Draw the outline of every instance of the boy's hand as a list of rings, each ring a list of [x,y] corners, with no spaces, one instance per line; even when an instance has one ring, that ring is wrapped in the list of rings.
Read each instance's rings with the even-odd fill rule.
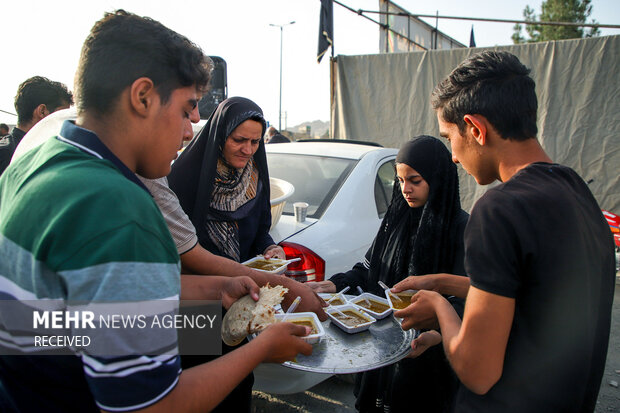
[[[395,293],[409,289],[434,291],[449,296],[451,295],[462,298],[466,298],[470,287],[470,281],[468,277],[453,274],[441,273],[436,274],[430,274],[418,276],[410,276],[393,286],[391,291]]]
[[[404,330],[407,330],[412,328],[421,329],[435,329],[439,328],[438,322],[435,309],[435,304],[437,300],[445,300],[445,298],[438,293],[430,291],[421,290],[412,296],[410,305],[404,309],[394,312],[395,317],[404,318],[401,325]]]
[[[267,355],[263,362],[276,363],[281,363],[292,360],[300,353],[309,356],[312,352],[312,346],[300,338],[310,333],[310,328],[286,322],[280,322],[271,325],[261,332],[255,340],[260,340],[262,344],[267,347]]]
[[[283,309],[285,310],[290,306],[297,296],[301,296],[301,301],[298,306],[296,312],[312,312],[316,313],[320,321],[324,321],[328,318],[323,309],[327,305],[316,293],[309,285],[313,283],[302,283],[289,279],[281,285],[288,288],[289,290],[281,304]]]
[[[232,304],[240,298],[246,295],[250,294],[254,301],[258,301],[259,297],[259,292],[260,290],[257,284],[250,278],[246,276],[240,276],[236,277],[229,277],[224,284],[221,291],[221,298],[223,306],[228,310]]]
[[[394,294],[405,290],[425,290],[436,291],[437,285],[437,274],[430,274],[432,275],[414,276],[410,276],[399,282],[393,286],[391,290]]]

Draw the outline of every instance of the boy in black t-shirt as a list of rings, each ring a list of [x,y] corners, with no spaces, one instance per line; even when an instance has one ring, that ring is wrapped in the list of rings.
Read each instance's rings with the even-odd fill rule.
[[[552,163],[537,140],[535,86],[527,68],[512,54],[505,52],[483,52],[465,60],[435,88],[432,98],[441,133],[451,144],[454,162],[459,163],[483,186],[499,179],[502,184],[488,191],[474,206],[465,233],[465,264],[471,287],[454,285],[455,281],[467,283],[468,278],[439,274],[407,279],[395,286],[394,292],[409,288],[425,289],[414,296],[408,308],[395,313],[396,317],[404,317],[403,328],[423,327],[429,315],[438,317],[445,352],[462,384],[456,399],[455,412],[590,412],[594,410],[605,364],[610,327],[615,274],[613,240],[599,207],[583,180],[570,168]],[[468,295],[462,322],[447,301],[438,293]]]

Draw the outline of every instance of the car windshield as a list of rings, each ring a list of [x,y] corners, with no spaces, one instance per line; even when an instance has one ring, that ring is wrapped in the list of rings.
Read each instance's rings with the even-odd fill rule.
[[[293,195],[287,200],[283,211],[284,215],[293,215],[293,202],[304,202],[308,203],[307,217],[319,219],[356,163],[356,160],[320,156],[274,153],[267,153],[267,158],[270,177],[278,178],[290,182],[295,188]]]

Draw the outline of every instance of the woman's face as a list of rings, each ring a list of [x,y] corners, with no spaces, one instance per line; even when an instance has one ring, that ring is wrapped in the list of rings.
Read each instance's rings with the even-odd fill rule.
[[[237,127],[233,131],[227,138],[222,153],[223,157],[229,165],[235,168],[240,169],[244,168],[257,150],[262,136],[262,125],[258,121],[250,120],[246,120]]]
[[[428,199],[429,191],[429,186],[419,173],[408,165],[403,163],[397,163],[396,166],[397,176],[403,196],[410,207],[415,208],[424,206]]]

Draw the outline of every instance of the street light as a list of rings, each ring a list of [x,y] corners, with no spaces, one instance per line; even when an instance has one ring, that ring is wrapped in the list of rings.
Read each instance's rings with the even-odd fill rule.
[[[272,24],[268,24],[271,26],[275,27],[279,27],[281,32],[280,63],[280,85],[279,106],[279,124],[278,128],[281,133],[282,108],[282,55],[283,33],[283,27],[294,24],[295,20],[290,22],[282,25]]]

